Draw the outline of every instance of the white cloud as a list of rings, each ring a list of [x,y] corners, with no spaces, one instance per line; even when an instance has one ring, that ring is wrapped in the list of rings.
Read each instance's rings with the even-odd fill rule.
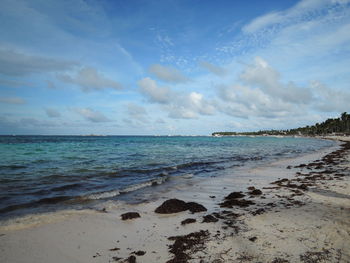
[[[93,122],[98,123],[103,122],[107,122],[112,121],[109,119],[100,112],[89,108],[76,108],[75,111],[87,120]]]
[[[241,118],[261,117],[268,118],[275,118],[285,116],[292,112],[296,114],[301,108],[293,104],[284,102],[280,100],[276,99],[265,93],[261,89],[253,88],[247,86],[237,85],[232,85],[224,86],[222,85],[218,87],[219,96],[224,102],[216,103],[216,108],[228,115]],[[225,96],[226,94],[230,94],[230,96]]]
[[[221,101],[216,103],[215,106],[218,110],[228,115],[240,118],[253,118],[257,117],[266,118],[282,118],[290,115],[299,116],[313,103],[313,91],[309,87],[305,88],[296,86],[293,82],[289,82],[285,83],[281,81],[280,73],[269,65],[265,60],[260,57],[256,57],[254,63],[246,65],[242,72],[238,76],[238,83],[228,84],[221,84],[216,87],[218,96]]]
[[[201,61],[199,64],[201,67],[216,75],[221,76],[225,76],[226,74],[227,73],[225,69],[219,66],[217,66],[205,61]]]
[[[57,72],[71,69],[78,65],[76,62],[60,60],[34,55],[25,54],[14,50],[6,49],[0,49],[0,74],[12,76],[20,76],[28,74],[47,72]]]
[[[192,119],[197,118],[197,113],[192,110],[182,105],[171,104],[165,109],[168,111],[168,115],[170,118],[177,119]]]
[[[315,103],[315,108],[323,112],[342,112],[346,111],[347,112],[349,111],[350,99],[350,92],[336,89],[332,89],[321,83],[317,81],[313,81],[311,84],[311,88],[314,90],[317,95],[317,99]]]
[[[162,109],[167,112],[170,118],[183,119],[197,118],[199,114],[200,115],[211,115],[215,113],[215,109],[211,103],[205,99],[201,93],[196,92],[184,93],[176,92],[167,87],[159,87],[156,81],[149,78],[144,78],[138,82],[140,89],[141,93],[146,96],[149,100],[151,102],[160,104]]]
[[[283,21],[284,15],[280,12],[272,12],[274,13],[269,13],[262,16],[256,18],[248,24],[246,25],[242,28],[243,32],[248,33],[252,33],[257,31],[263,28],[272,24],[275,24],[280,22]]]
[[[172,95],[172,93],[170,89],[166,87],[159,87],[156,82],[156,81],[148,77],[138,80],[138,84],[140,88],[142,94],[143,94],[150,100],[148,101],[159,103],[169,103],[171,99]]]
[[[271,12],[267,14],[260,16],[252,20],[249,24],[245,25],[242,29],[244,33],[254,33],[260,30],[262,30],[268,27],[278,26],[280,24],[284,24],[289,23],[296,20],[306,20],[313,16],[317,15],[315,11],[328,6],[332,4],[342,4],[341,1],[317,0],[302,0],[292,7],[284,11],[279,11]]]
[[[182,83],[187,82],[190,80],[185,76],[177,69],[173,67],[160,65],[161,64],[155,64],[150,67],[149,71],[153,74],[159,79],[167,82],[174,83]]]
[[[270,66],[264,59],[257,57],[253,64],[246,65],[241,74],[239,74],[238,83],[216,85],[218,97],[221,101],[214,104],[217,110],[230,116],[247,119],[262,118],[268,120],[272,123],[276,120],[286,123],[290,121],[291,116],[297,120],[296,118],[304,118],[305,114],[310,117],[312,112],[325,113],[336,113],[349,111],[350,92],[345,90],[341,90],[334,87],[328,87],[318,81],[314,81],[309,85],[305,87],[296,86],[293,82],[289,82],[285,83],[281,81],[282,78],[279,72]]]
[[[259,57],[255,57],[255,63],[246,67],[246,68],[240,76],[243,83],[254,86],[260,88],[264,92],[268,94],[273,98],[281,99],[286,102],[290,102],[298,104],[304,104],[309,102],[312,98],[312,94],[309,89],[296,86],[293,82],[285,83],[287,84],[281,82],[279,73],[271,67],[270,67],[266,61]]]
[[[56,118],[61,117],[61,116],[60,112],[52,108],[46,108],[45,111],[48,117],[52,118]]]
[[[214,114],[215,110],[215,108],[211,105],[209,101],[205,100],[202,94],[195,92],[191,92],[188,96],[188,108],[192,108],[195,112],[197,112],[202,115],[210,115]]]
[[[117,90],[121,90],[123,85],[105,76],[94,68],[90,67],[85,67],[79,70],[75,76],[67,75],[69,74],[62,74],[58,75],[59,79],[65,82],[80,86],[84,92],[94,91],[99,91],[107,88],[111,88]]]
[[[136,116],[146,115],[147,113],[147,112],[145,108],[134,103],[128,103],[127,106],[127,110],[129,115]]]
[[[127,112],[129,116],[129,123],[133,122],[133,125],[136,126],[141,126],[144,124],[149,122],[149,120],[147,117],[147,112],[145,108],[141,106],[131,102],[127,104]]]
[[[24,104],[27,102],[23,99],[18,97],[0,97],[0,103],[15,104]]]

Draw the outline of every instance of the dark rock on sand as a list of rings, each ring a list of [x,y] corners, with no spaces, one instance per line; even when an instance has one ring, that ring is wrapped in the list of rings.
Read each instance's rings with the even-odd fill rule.
[[[136,263],[136,257],[132,255],[133,256],[130,256],[127,260],[128,263]]]
[[[217,222],[218,220],[217,218],[212,215],[205,215],[207,216],[203,216],[203,219],[202,223],[206,223]]]
[[[232,200],[227,200],[220,204],[220,207],[232,208],[233,206],[246,207],[247,207],[251,205],[256,204],[252,201],[243,199],[230,199]]]
[[[258,215],[259,215],[265,212],[265,209],[261,208],[258,209],[250,213],[255,216]]]
[[[308,190],[308,186],[306,184],[302,184],[298,186],[298,188],[304,190]]]
[[[215,212],[213,213],[212,214],[212,215],[219,219],[225,219],[224,215],[219,214],[221,213]]]
[[[202,212],[208,211],[207,210],[203,205],[193,202],[188,202],[187,205],[188,210],[193,213]]]
[[[245,195],[243,193],[239,192],[234,192],[230,193],[227,197],[226,195],[225,199],[232,199],[243,198]]]
[[[146,253],[147,252],[143,251],[139,250],[141,251],[135,251],[131,254],[134,254],[138,256],[142,256],[146,254]]]
[[[154,211],[157,213],[164,214],[176,213],[188,210],[193,213],[202,212],[207,211],[207,209],[202,205],[195,202],[189,202],[187,203],[181,200],[177,199],[170,199],[166,201]]]
[[[121,215],[122,220],[127,220],[141,217],[139,213],[135,212],[129,212]]]
[[[272,184],[281,184],[285,182],[288,182],[290,180],[286,178],[284,178],[279,180],[278,180],[271,183]]]
[[[155,210],[156,213],[165,214],[176,213],[180,212],[185,211],[188,209],[187,203],[181,200],[177,199],[171,199],[167,200]]]
[[[196,221],[197,220],[192,218],[188,218],[184,220],[181,222],[181,225],[187,225],[185,224],[195,223]]]
[[[256,190],[255,189],[255,187],[253,186],[251,186],[246,188],[250,191]]]
[[[253,237],[249,238],[250,241],[255,242],[257,239],[257,237]]]
[[[261,195],[262,193],[262,191],[258,189],[255,189],[250,192],[248,193],[251,195]]]
[[[288,263],[291,262],[287,260],[282,258],[274,258],[272,262],[270,263]]]

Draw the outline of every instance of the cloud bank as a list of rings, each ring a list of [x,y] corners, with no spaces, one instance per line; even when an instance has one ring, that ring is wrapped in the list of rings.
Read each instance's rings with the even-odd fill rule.
[[[90,108],[76,108],[75,111],[85,119],[87,120],[96,123],[109,122],[112,121],[105,116],[105,115],[98,111],[94,110]]]
[[[159,79],[166,82],[175,83],[184,83],[189,81],[189,79],[180,72],[180,71],[173,67],[165,66],[158,64],[154,64],[149,68],[149,72],[153,74]]]
[[[57,75],[59,79],[64,82],[76,85],[82,88],[82,90],[86,92],[95,91],[100,91],[109,88],[117,90],[123,89],[121,84],[105,76],[94,68],[90,67],[85,67],[80,70],[74,76],[66,74]]]
[[[11,76],[21,76],[29,74],[49,72],[57,72],[62,71],[69,70],[73,68],[78,65],[78,63],[71,61],[60,60],[56,59],[39,56],[25,54],[15,50],[5,49],[0,49],[0,74]]]

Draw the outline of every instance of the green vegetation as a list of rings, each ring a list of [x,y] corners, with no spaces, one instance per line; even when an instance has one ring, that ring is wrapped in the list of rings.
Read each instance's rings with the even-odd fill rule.
[[[214,136],[225,136],[248,135],[305,135],[310,136],[335,134],[340,135],[350,135],[350,114],[343,112],[339,118],[329,119],[321,123],[316,123],[315,125],[303,127],[287,130],[263,130],[255,132],[215,132],[211,134]]]

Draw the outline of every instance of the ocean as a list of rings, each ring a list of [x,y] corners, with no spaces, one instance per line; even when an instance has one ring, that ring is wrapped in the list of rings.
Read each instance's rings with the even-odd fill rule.
[[[308,138],[247,137],[169,136],[0,136],[0,219],[9,218],[30,213],[54,211],[66,208],[84,208],[103,201],[112,200],[121,200],[133,202],[134,193],[155,186],[159,187],[176,182],[176,178],[199,178],[218,177],[229,169],[233,171],[239,167],[250,166],[256,166],[276,160],[308,153],[335,145],[333,141]]]

